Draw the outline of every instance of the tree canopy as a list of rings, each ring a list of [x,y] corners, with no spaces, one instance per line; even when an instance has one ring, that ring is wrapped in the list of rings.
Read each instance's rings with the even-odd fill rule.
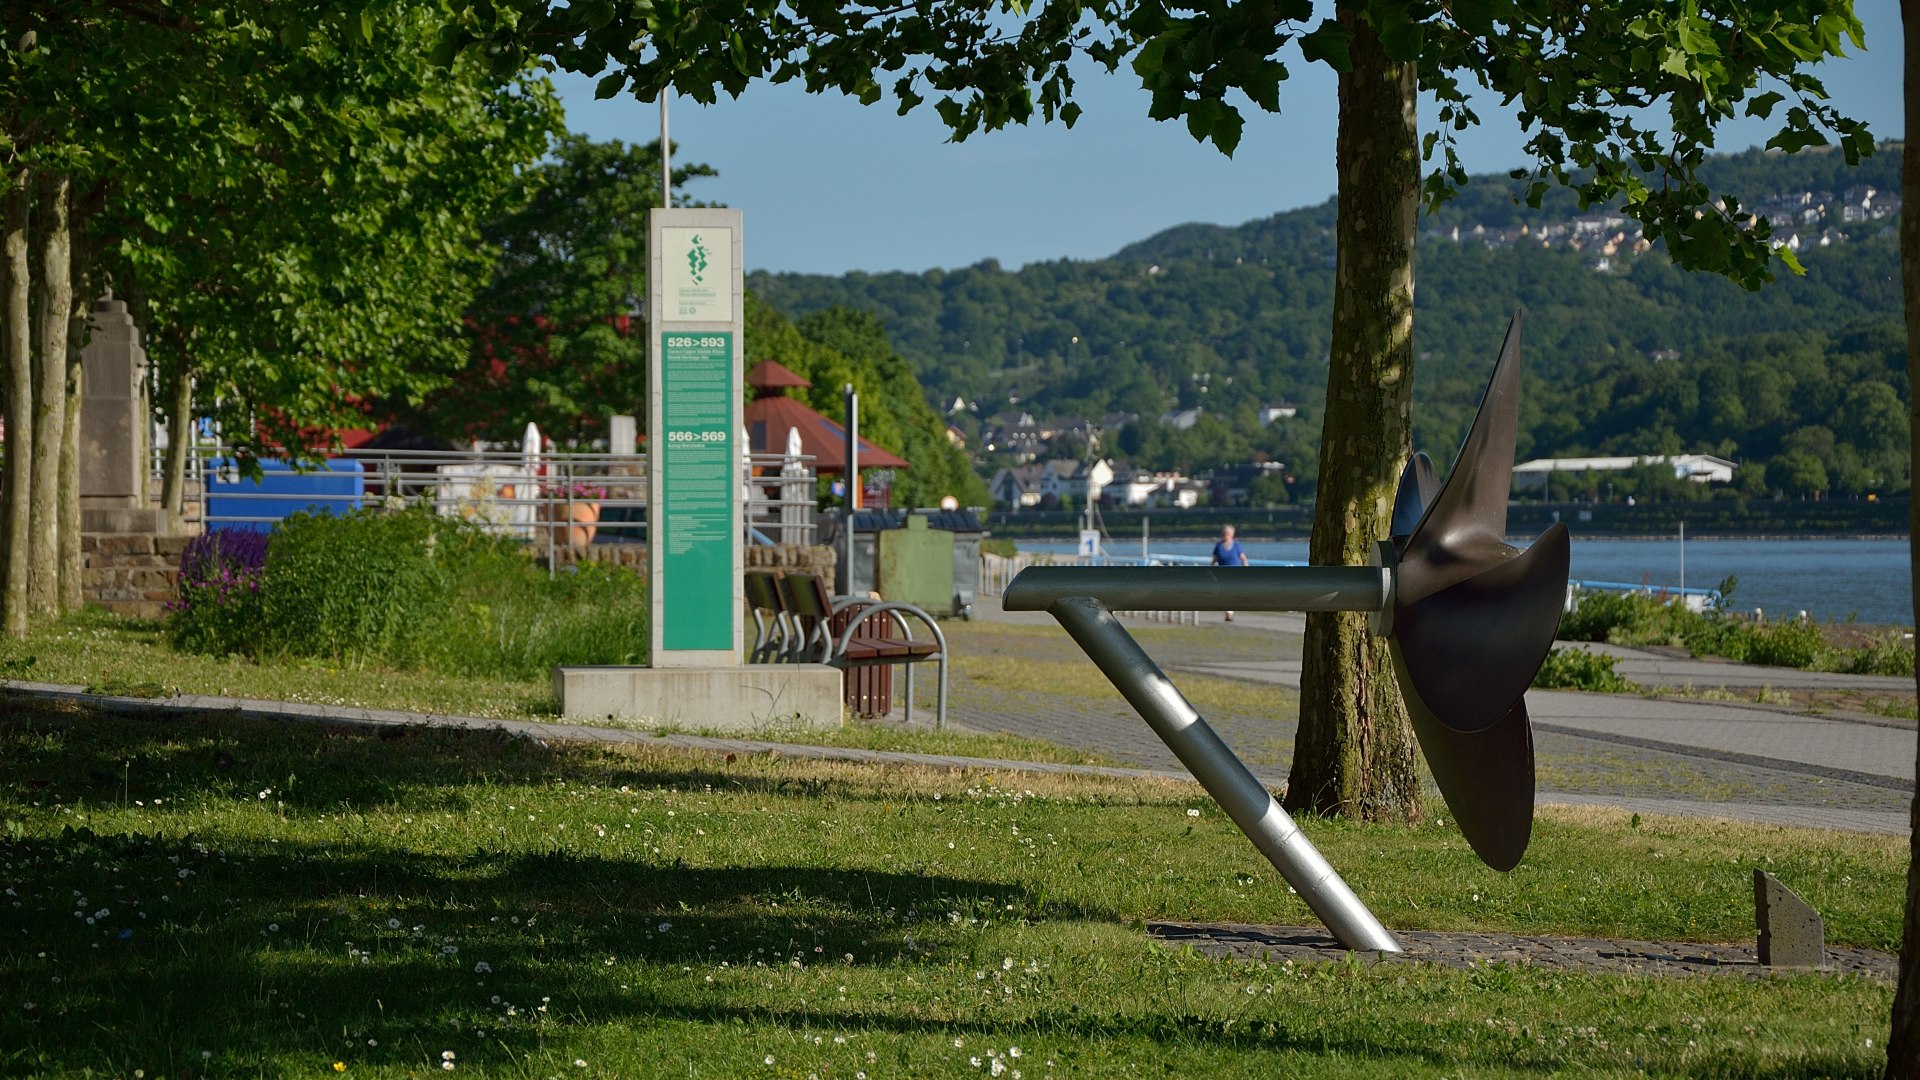
[[[467,311],[470,348],[462,371],[415,412],[414,422],[447,439],[514,436],[530,420],[563,442],[579,443],[603,434],[608,416],[645,413],[647,346],[641,331],[647,276],[647,212],[656,204],[660,187],[658,141],[639,147],[566,134],[556,141],[547,159],[521,175],[507,212],[487,224],[483,235],[500,252],[490,277]],[[708,165],[688,164],[673,169],[676,192],[691,181],[716,175]],[[701,205],[680,195],[679,205]]]
[[[481,50],[505,68],[536,51],[569,70],[599,76],[601,97],[627,90],[648,100],[668,88],[703,103],[742,93],[753,80],[801,81],[810,92],[836,91],[870,104],[890,94],[902,113],[929,101],[957,139],[1038,118],[1072,125],[1079,117],[1070,62],[1083,55],[1113,70],[1126,63],[1152,94],[1151,116],[1184,122],[1192,134],[1230,154],[1240,142],[1245,108],[1280,111],[1282,87],[1297,62],[1349,68],[1354,25],[1316,14],[1309,0],[1197,0],[1181,4],[1100,0],[895,5],[867,0],[721,0],[688,8],[538,0],[513,0],[473,8],[441,34],[439,56]],[[1737,192],[1715,189],[1701,173],[1719,124],[1741,114],[1780,122],[1769,146],[1790,150],[1836,141],[1849,162],[1872,150],[1865,126],[1833,110],[1813,64],[1863,46],[1863,29],[1848,0],[1727,0],[1679,5],[1650,0],[1569,7],[1540,0],[1353,0],[1337,7],[1377,34],[1389,61],[1414,66],[1420,89],[1439,100],[1438,127],[1423,139],[1425,199],[1436,206],[1466,180],[1454,139],[1480,120],[1468,96],[1478,86],[1517,106],[1533,167],[1520,173],[1525,201],[1535,205],[1556,187],[1570,188],[1582,205],[1616,203],[1672,249],[1681,266],[1721,273],[1752,287],[1770,278],[1775,257],[1793,265],[1793,253],[1772,250],[1770,224],[1745,220]]]

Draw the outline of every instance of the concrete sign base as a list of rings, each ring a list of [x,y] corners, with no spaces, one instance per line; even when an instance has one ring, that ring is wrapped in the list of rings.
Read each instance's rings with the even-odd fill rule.
[[[662,726],[742,732],[761,731],[770,727],[836,728],[842,724],[842,672],[818,663],[697,667],[576,666],[555,668],[554,688],[562,717],[574,719],[627,719]]]

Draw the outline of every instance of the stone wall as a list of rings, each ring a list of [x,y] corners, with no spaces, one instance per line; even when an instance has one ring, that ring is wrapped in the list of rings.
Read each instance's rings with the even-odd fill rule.
[[[776,569],[822,577],[832,585],[837,553],[834,548],[821,545],[782,545],[750,546],[745,549],[745,567],[750,570]]]
[[[83,588],[87,600],[119,615],[155,619],[164,616],[166,603],[176,597],[180,556],[188,537],[134,533],[87,533],[82,536]]]
[[[747,570],[775,569],[823,576],[831,582],[836,562],[836,552],[832,547],[813,545],[749,545],[744,550],[744,563]],[[582,561],[629,567],[644,575],[649,570],[647,545],[642,543],[594,543],[581,550],[563,548],[557,553],[560,566]],[[545,551],[537,551],[535,557],[544,561]]]

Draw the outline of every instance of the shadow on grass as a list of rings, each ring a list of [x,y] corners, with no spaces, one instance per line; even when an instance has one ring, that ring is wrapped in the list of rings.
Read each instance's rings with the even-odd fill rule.
[[[0,700],[0,781],[55,800],[120,804],[190,787],[226,793],[269,788],[291,809],[328,812],[386,806],[402,798],[451,813],[473,808],[469,790],[477,785],[567,782],[660,791],[703,791],[866,802],[899,800],[903,794],[856,778],[768,776],[748,764],[736,770],[721,763],[723,759],[640,742],[614,747],[571,747],[558,752],[530,739],[495,730],[465,730],[419,726],[364,729],[263,720],[216,712],[103,713],[71,703],[17,697]],[[635,760],[634,752],[672,755],[666,763]]]
[[[1268,1030],[1191,1012],[1088,999],[1072,971],[1053,971],[1003,1023],[954,1021],[955,1003],[916,990],[844,1002],[803,972],[842,968],[867,987],[908,974],[967,987],[965,937],[936,932],[957,918],[1119,924],[1115,914],[1031,895],[1014,883],[961,876],[801,864],[791,857],[760,865],[690,866],[633,849],[611,858],[518,837],[515,848],[425,853],[382,845],[379,834],[288,842],[233,821],[198,826],[192,802],[168,808],[150,832],[0,836],[13,932],[0,945],[0,983],[19,988],[0,1020],[0,1074],[68,1073],[103,1063],[122,1075],[174,1054],[165,1076],[193,1077],[200,1048],[220,1052],[209,1073],[280,1072],[291,1061],[353,1060],[405,1070],[456,1046],[465,1064],[497,1051],[522,1061],[593,1025],[692,1024],[715,1046],[754,1028],[999,1038],[1011,1029],[1061,1042],[1263,1054],[1288,1051],[1440,1071],[1466,1067],[1547,1074],[1569,1064],[1551,1054],[1489,1044],[1466,1047],[1386,1006],[1367,1017],[1371,981],[1359,980],[1335,1016],[1296,1011]],[[493,733],[405,730],[386,737],[217,716],[110,717],[68,707],[10,702],[0,721],[0,790],[17,803],[93,802],[253,799],[269,788],[294,816],[349,808],[401,813],[482,811],[462,788],[491,783],[576,784],[856,799],[894,798],[849,781],[796,782],[682,765],[654,771],[616,753],[555,751]],[[1778,1063],[1753,1055],[1697,1064],[1696,1075],[1789,1078],[1862,1073],[1857,1061],[1833,1056]],[[726,962],[720,983],[702,981]]]
[[[931,1041],[1042,1040],[1093,1056],[1079,1072],[1091,1075],[1143,1054],[1171,1069],[1181,1052],[1240,1054],[1249,1065],[1291,1052],[1323,1064],[1368,1062],[1386,1073],[1473,1070],[1546,1076],[1576,1065],[1549,1049],[1458,1039],[1459,1028],[1426,1028],[1384,1002],[1370,1019],[1360,986],[1344,996],[1336,1016],[1298,1010],[1269,1026],[1191,1012],[1155,1011],[1125,1001],[1086,1003],[1067,972],[1034,991],[1040,1002],[997,1021],[990,1007],[961,1020],[936,998],[891,1002],[886,994],[841,998],[825,982],[793,978],[763,996],[758,985],[798,955],[811,970],[880,966],[892,961],[886,951],[866,952],[865,922],[844,913],[677,915],[664,933],[649,915],[584,910],[563,878],[520,893],[495,876],[468,883],[493,898],[469,906],[439,882],[441,898],[360,918],[337,913],[357,896],[292,885],[236,903],[211,903],[152,934],[100,950],[45,940],[58,963],[0,963],[11,984],[43,1003],[36,1011],[0,1013],[0,1041],[12,1048],[12,1071],[70,1073],[78,1062],[124,1061],[122,1072],[170,1052],[188,1055],[165,1076],[195,1077],[192,1051],[217,1047],[225,1075],[239,1065],[312,1061],[314,1073],[335,1057],[402,1070],[433,1062],[443,1048],[456,1048],[462,1066],[520,1071],[567,1043],[568,1032],[599,1027],[630,1033],[681,1023],[705,1032],[673,1037],[721,1074],[742,1074],[755,1064],[739,1044],[774,1031],[932,1037]],[[1875,1075],[1856,1058],[1813,1054],[1790,1062],[1740,1050],[1710,1061],[1649,1063],[1661,1074],[1772,1079]],[[743,883],[725,873],[688,875],[685,891],[714,888],[700,903],[723,909]],[[712,942],[725,942],[740,972],[708,985],[700,973],[716,970]],[[239,862],[235,871],[256,882],[274,873],[269,859]],[[952,1073],[950,1063],[930,1061],[923,1041],[916,1063],[926,1072]],[[851,965],[832,957],[841,946],[860,951]],[[516,872],[536,880],[543,867],[531,861]],[[959,958],[922,953],[927,968]],[[545,911],[510,925],[506,911],[531,912]],[[81,849],[74,862],[110,853]]]

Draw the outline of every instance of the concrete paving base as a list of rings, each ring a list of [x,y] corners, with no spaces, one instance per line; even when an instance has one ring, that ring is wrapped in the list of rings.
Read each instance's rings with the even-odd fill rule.
[[[555,695],[562,717],[639,720],[653,725],[746,732],[776,727],[834,728],[842,724],[842,674],[834,668],[816,663],[717,667],[654,668],[627,666],[557,667],[554,672]]]

